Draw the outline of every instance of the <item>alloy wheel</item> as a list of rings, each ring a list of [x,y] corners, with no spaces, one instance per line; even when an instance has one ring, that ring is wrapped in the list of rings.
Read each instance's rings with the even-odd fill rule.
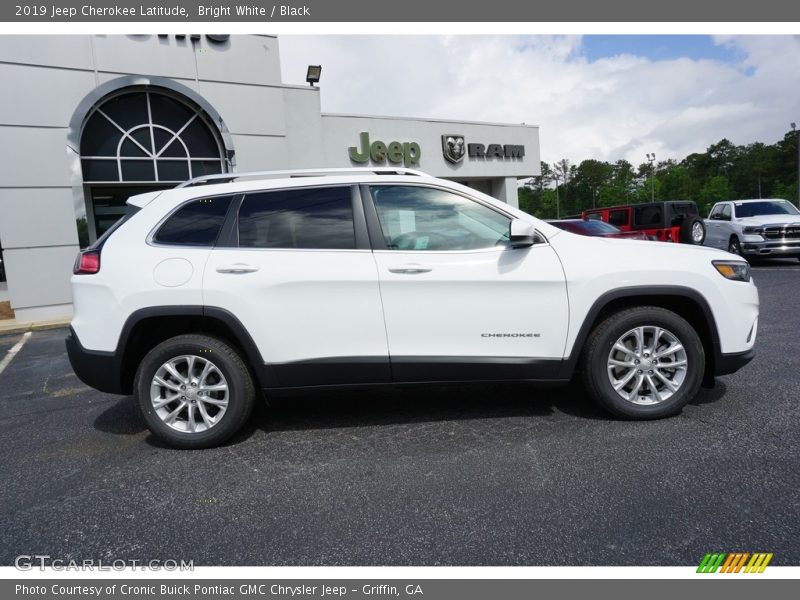
[[[682,343],[673,333],[659,326],[649,325],[635,328],[626,332],[615,342],[608,356],[607,365],[608,379],[616,393],[626,401],[639,405],[653,405],[666,401],[680,389],[686,379],[688,368],[687,353]]]
[[[693,241],[697,244],[703,243],[704,237],[704,228],[701,222],[697,221],[692,226],[691,233]]]
[[[171,359],[161,365],[152,379],[150,397],[153,409],[158,417],[172,429],[186,433],[198,433],[208,430],[220,422],[228,407],[230,390],[225,377],[217,365],[205,358],[192,355],[183,355]]]

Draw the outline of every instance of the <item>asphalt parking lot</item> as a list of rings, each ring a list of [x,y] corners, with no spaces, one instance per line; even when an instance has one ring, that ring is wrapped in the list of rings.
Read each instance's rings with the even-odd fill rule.
[[[776,261],[753,268],[763,301],[756,359],[740,373],[719,379],[715,390],[706,390],[676,418],[644,424],[613,420],[585,400],[579,386],[542,390],[519,385],[325,393],[279,400],[270,408],[259,408],[247,429],[224,448],[202,451],[176,451],[161,446],[150,436],[129,398],[102,394],[84,386],[71,372],[63,346],[64,330],[35,332],[0,377],[3,459],[0,463],[0,564],[12,564],[19,554],[44,554],[63,559],[192,559],[196,565],[696,565],[707,551],[774,552],[773,565],[800,564],[800,374],[800,263]],[[19,337],[0,337],[0,360]]]

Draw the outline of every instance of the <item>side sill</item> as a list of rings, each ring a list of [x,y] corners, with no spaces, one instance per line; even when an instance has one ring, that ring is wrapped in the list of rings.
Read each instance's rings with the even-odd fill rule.
[[[336,357],[283,363],[267,364],[263,367],[274,373],[277,381],[264,385],[265,389],[300,388],[327,386],[349,386],[417,383],[521,381],[559,381],[563,379],[558,374],[562,361],[558,359],[537,359],[513,357],[394,357],[390,358],[376,357]]]
[[[428,387],[441,385],[442,386],[500,384],[507,384],[516,383],[534,386],[540,388],[562,387],[570,383],[569,379],[502,379],[498,380],[462,380],[454,381],[450,380],[415,382],[397,382],[379,383],[310,385],[261,388],[264,392],[269,393],[273,392],[286,393],[335,390],[357,390]]]

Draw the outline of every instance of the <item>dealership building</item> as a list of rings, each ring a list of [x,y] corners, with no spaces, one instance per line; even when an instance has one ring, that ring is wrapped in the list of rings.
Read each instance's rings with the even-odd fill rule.
[[[71,315],[70,275],[80,243],[76,219],[86,218],[85,238],[93,241],[125,212],[125,198],[138,193],[172,187],[189,178],[221,172],[352,167],[408,167],[457,181],[516,206],[518,179],[540,174],[538,128],[533,126],[378,116],[321,113],[321,87],[282,84],[277,36],[170,35],[98,35],[0,36],[0,75],[5,91],[0,97],[0,142],[5,149],[0,169],[0,302],[9,302],[19,320],[55,319]]]

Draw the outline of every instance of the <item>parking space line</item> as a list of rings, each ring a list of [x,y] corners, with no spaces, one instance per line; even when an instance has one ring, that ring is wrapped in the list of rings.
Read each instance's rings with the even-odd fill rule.
[[[0,363],[0,374],[2,374],[6,367],[10,364],[14,357],[22,348],[32,334],[32,332],[26,332],[18,342],[7,352],[5,356]]]

